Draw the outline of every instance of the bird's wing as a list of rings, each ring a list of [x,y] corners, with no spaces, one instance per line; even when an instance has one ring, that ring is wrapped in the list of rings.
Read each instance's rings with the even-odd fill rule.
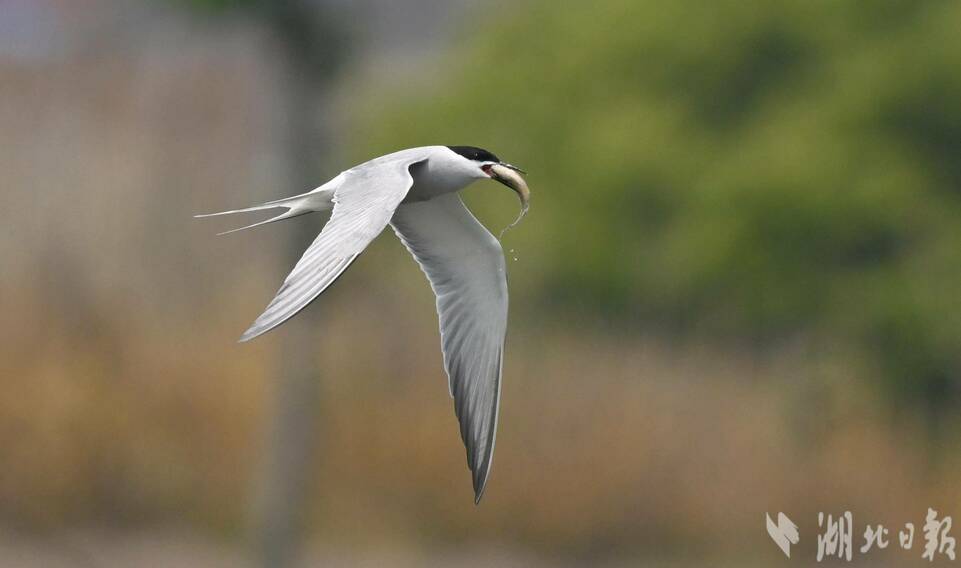
[[[331,217],[318,236],[297,263],[265,310],[241,337],[239,341],[248,341],[278,326],[304,308],[336,280],[377,235],[385,228],[398,205],[405,197],[413,182],[409,167],[428,158],[422,153],[408,153],[394,157],[390,156],[366,163],[344,172],[338,177],[342,178],[334,193],[333,199],[334,205]]]
[[[508,308],[508,295],[505,260],[499,243],[470,212],[456,194],[447,194],[427,201],[405,204],[398,207],[391,221],[392,227],[427,275],[436,297],[444,362],[473,479],[476,503],[482,497],[489,473],[494,449]]]

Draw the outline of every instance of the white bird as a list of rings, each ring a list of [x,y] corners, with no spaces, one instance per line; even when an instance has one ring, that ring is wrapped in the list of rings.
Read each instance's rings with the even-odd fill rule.
[[[428,146],[397,151],[350,168],[314,190],[307,193],[251,207],[196,217],[204,217],[285,207],[283,214],[227,233],[318,211],[332,211],[329,221],[296,264],[271,302],[239,340],[248,341],[280,325],[313,301],[338,278],[389,223],[425,273],[436,296],[444,364],[472,475],[475,503],[480,503],[490,471],[495,441],[508,309],[508,294],[505,259],[499,241],[469,212],[457,193],[478,179],[493,179],[517,191],[523,207],[518,222],[528,210],[530,192],[517,167],[505,163],[486,150],[468,146]]]

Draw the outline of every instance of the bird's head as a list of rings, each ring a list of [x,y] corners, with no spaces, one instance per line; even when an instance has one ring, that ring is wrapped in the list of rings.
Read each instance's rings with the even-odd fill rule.
[[[521,200],[522,210],[515,224],[525,215],[529,207],[530,191],[524,179],[520,174],[527,173],[515,166],[501,161],[493,153],[480,148],[469,146],[448,146],[451,150],[474,163],[480,171],[480,176],[495,180],[516,192]]]

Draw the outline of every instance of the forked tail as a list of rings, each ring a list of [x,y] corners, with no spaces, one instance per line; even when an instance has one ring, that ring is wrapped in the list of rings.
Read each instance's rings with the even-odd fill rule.
[[[333,206],[333,190],[325,190],[319,189],[304,194],[272,201],[245,208],[208,214],[195,215],[194,218],[202,218],[251,212],[279,208],[287,208],[285,212],[265,220],[242,227],[218,233],[218,236],[223,235],[314,212],[331,210]]]

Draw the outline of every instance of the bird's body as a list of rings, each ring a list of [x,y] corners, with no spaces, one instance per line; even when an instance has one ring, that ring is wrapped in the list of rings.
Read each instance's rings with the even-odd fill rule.
[[[293,269],[268,307],[241,337],[244,342],[273,329],[300,311],[335,281],[389,223],[426,274],[437,298],[444,363],[473,477],[476,502],[480,500],[489,474],[495,439],[508,300],[505,262],[500,244],[471,214],[456,193],[478,179],[494,179],[515,190],[521,197],[525,212],[530,192],[515,167],[500,162],[493,154],[479,148],[462,146],[429,146],[398,151],[350,168],[311,192],[243,209],[214,214],[219,215],[283,207],[285,213],[240,230],[316,211],[332,211],[330,219]]]

